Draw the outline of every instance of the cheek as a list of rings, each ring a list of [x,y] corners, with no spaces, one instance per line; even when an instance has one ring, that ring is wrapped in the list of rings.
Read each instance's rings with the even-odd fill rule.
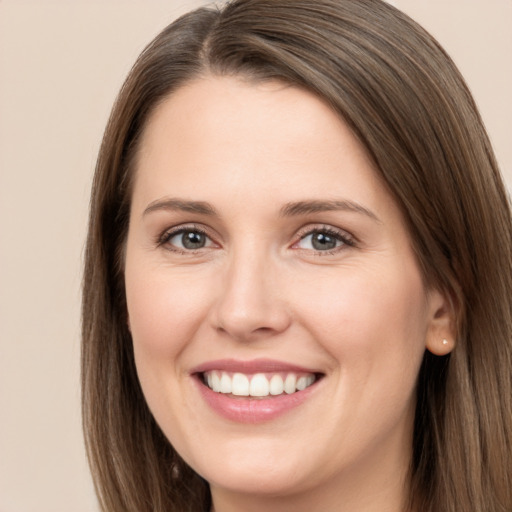
[[[193,282],[182,283],[179,277],[173,276],[172,280],[163,272],[140,272],[127,267],[126,276],[126,289],[128,313],[135,350],[169,360],[186,347],[187,340],[192,339],[205,312],[205,307],[207,300],[205,296],[207,291],[204,287],[196,287]]]
[[[390,365],[394,365],[393,372],[399,366],[415,380],[415,371],[424,352],[427,323],[427,302],[421,277],[415,265],[408,264],[400,265],[390,265],[368,268],[363,272],[340,272],[336,279],[317,280],[314,288],[309,291],[300,316],[307,319],[307,328],[346,372],[359,371],[366,374],[360,378],[366,378],[371,374],[379,375],[390,371]]]
[[[125,274],[128,311],[130,322],[135,361],[139,381],[149,408],[167,436],[179,444],[179,440],[186,437],[186,431],[179,430],[182,423],[180,417],[191,407],[183,392],[189,379],[183,364],[204,321],[206,297],[209,288],[190,278],[185,279],[174,271],[171,279],[168,269],[131,265],[128,259]]]
[[[194,286],[190,279],[183,281],[175,274],[170,278],[165,271],[132,266],[127,263],[125,274],[127,303],[137,373],[147,403],[155,418],[165,432],[169,424],[173,426],[172,437],[178,440],[186,434],[179,431],[179,416],[190,407],[183,393],[183,385],[188,376],[182,365],[183,359],[202,324],[205,314],[206,292],[208,288]]]

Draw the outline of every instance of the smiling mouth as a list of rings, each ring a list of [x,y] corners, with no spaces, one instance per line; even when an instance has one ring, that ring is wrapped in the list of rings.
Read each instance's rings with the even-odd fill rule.
[[[275,420],[293,411],[319,394],[315,392],[327,374],[312,369],[281,361],[262,358],[248,361],[229,359],[222,359],[206,362],[192,369],[191,374],[205,403],[219,416],[232,423],[255,425]]]
[[[247,374],[238,372],[232,372],[216,370],[201,372],[200,377],[205,385],[214,392],[235,397],[264,398],[295,394],[308,388],[321,378],[321,374],[288,372]]]

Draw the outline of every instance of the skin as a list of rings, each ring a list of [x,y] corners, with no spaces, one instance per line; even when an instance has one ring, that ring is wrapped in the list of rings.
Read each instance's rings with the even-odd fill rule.
[[[157,108],[147,124],[138,155],[127,244],[125,273],[128,310],[138,374],[148,405],[166,436],[185,460],[210,483],[216,511],[402,511],[409,468],[416,380],[425,347],[442,354],[450,350],[441,343],[450,332],[450,318],[443,295],[425,288],[401,213],[363,148],[343,122],[322,101],[307,92],[275,82],[256,84],[239,78],[206,76],[181,87]],[[191,374],[193,368],[207,361],[230,358],[248,361],[264,357],[320,371],[324,375],[304,403],[269,422],[244,425],[221,417],[206,405]],[[286,204],[304,201],[343,201],[352,207],[283,215]],[[205,246],[194,251],[183,248],[181,235],[164,236],[177,227],[206,231]],[[210,203],[216,214],[161,207],[169,198]],[[336,248],[326,251],[312,245],[312,229],[335,231]]]

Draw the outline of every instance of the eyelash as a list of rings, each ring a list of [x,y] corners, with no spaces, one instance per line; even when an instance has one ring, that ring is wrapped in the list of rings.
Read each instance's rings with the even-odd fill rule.
[[[323,225],[313,226],[309,226],[298,232],[299,240],[293,243],[292,248],[296,246],[307,237],[317,234],[323,234],[333,238],[337,241],[341,242],[341,245],[330,250],[312,250],[297,248],[297,250],[312,252],[316,255],[321,256],[326,256],[336,254],[345,247],[352,247],[356,246],[356,241],[353,236],[345,231],[334,228],[330,226]],[[198,225],[188,225],[186,226],[181,226],[167,230],[162,233],[157,237],[156,244],[158,247],[162,247],[169,243],[170,240],[176,236],[186,233],[200,233],[213,242],[212,238],[204,228]],[[181,254],[196,254],[205,248],[193,249],[183,249],[173,246],[168,246],[166,250]]]
[[[337,241],[341,242],[341,245],[330,250],[313,250],[314,256],[327,256],[336,254],[340,251],[344,250],[347,247],[356,247],[356,241],[354,237],[345,231],[340,229],[334,228],[331,226],[323,225],[313,226],[314,227],[309,226],[303,230],[299,231],[299,240],[292,245],[295,246],[309,236],[320,234],[326,235],[333,238]],[[297,250],[307,250],[298,248]]]
[[[167,230],[157,237],[157,246],[162,247],[166,245],[173,238],[181,234],[188,233],[199,233],[211,240],[212,239],[204,228],[198,225],[187,225],[185,226],[181,226]],[[190,249],[186,250],[173,246],[169,246],[165,248],[172,252],[183,254],[195,254],[203,248],[196,250]]]

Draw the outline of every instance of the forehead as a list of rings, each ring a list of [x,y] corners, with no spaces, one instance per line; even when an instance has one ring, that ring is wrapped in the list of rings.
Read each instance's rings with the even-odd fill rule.
[[[203,146],[209,141],[222,139],[233,146],[250,138],[254,147],[257,142],[265,142],[264,148],[269,149],[275,145],[281,147],[288,142],[292,145],[300,136],[310,149],[315,141],[313,135],[322,135],[326,141],[325,135],[329,132],[345,131],[352,138],[348,129],[339,117],[319,98],[306,90],[277,81],[255,81],[238,77],[206,76],[189,82],[175,91],[159,104],[150,117],[144,130],[143,145],[148,149],[152,142],[161,142],[158,134],[163,130],[179,140],[180,144],[187,142],[187,136],[192,136],[195,148],[200,140]]]
[[[149,119],[142,138],[137,158],[135,187],[147,202],[171,191],[187,196],[196,192],[208,197],[222,189],[227,195],[268,196],[289,195],[288,200],[300,200],[310,196],[320,195],[323,199],[335,193],[352,195],[354,200],[373,203],[376,198],[387,194],[366,151],[340,117],[323,101],[308,91],[275,81],[254,83],[235,77],[205,77],[189,83],[174,92],[157,107]]]

